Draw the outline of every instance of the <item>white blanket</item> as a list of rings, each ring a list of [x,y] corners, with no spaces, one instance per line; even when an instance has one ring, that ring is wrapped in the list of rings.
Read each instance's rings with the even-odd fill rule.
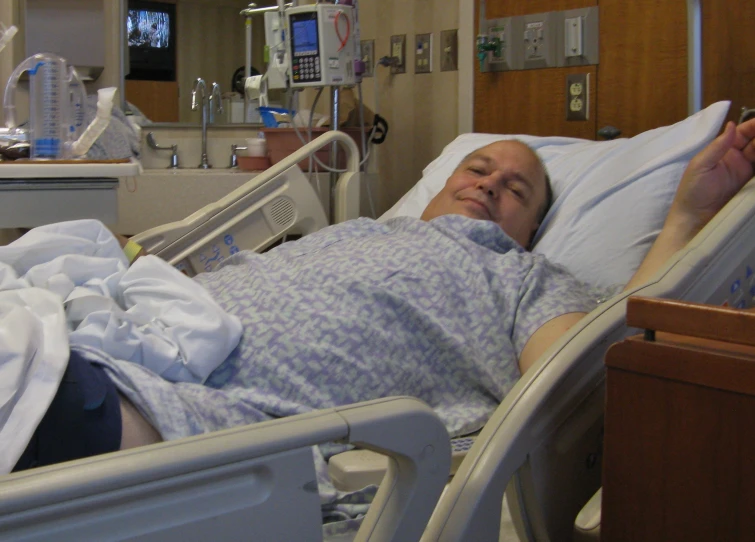
[[[84,345],[96,348],[115,358],[140,364],[171,381],[202,383],[238,344],[243,329],[238,318],[226,314],[201,286],[158,258],[151,256],[140,258],[130,268],[117,240],[101,223],[91,220],[81,220],[36,228],[14,243],[0,248],[0,436],[0,472],[10,472],[53,398],[67,362],[70,346]],[[19,427],[27,428],[19,435]]]

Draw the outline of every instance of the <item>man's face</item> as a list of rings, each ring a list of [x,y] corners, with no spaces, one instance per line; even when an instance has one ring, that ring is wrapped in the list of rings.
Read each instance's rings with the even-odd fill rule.
[[[538,158],[528,146],[516,141],[500,141],[482,148],[469,155],[450,176],[441,192],[432,199],[420,218],[427,220],[448,214],[458,214],[472,218],[494,222],[523,247],[527,248],[539,225],[538,216],[546,199],[546,186],[545,173]]]

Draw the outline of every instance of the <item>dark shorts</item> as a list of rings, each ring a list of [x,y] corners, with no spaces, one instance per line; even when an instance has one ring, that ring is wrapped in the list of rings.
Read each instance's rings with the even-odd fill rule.
[[[72,352],[57,393],[24,452],[14,468],[14,472],[115,451],[120,448],[122,424],[120,409],[120,402],[116,388],[102,367],[85,360],[77,352]]]

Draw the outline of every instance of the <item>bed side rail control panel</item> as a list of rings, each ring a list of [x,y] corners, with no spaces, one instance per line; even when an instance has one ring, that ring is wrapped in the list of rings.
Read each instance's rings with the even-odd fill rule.
[[[298,168],[294,166],[275,177],[266,181],[255,178],[219,201],[208,205],[181,221],[170,223],[147,231],[133,238],[150,253],[158,255],[189,276],[212,270],[234,254],[242,250],[262,250],[288,234],[305,235],[327,226],[327,220],[315,190]]]

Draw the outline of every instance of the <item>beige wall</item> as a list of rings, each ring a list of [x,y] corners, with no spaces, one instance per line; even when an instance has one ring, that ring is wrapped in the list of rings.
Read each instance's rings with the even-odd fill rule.
[[[458,136],[458,71],[440,72],[440,34],[442,30],[457,29],[459,21],[459,0],[359,0],[361,39],[375,39],[375,54],[377,58],[389,55],[391,35],[407,34],[407,65],[405,74],[391,75],[389,68],[375,66],[375,78],[366,78],[362,85],[366,105],[388,120],[390,131],[385,143],[375,147],[380,179],[377,201],[379,214],[385,211],[419,180],[423,168],[439,155],[445,145]],[[433,33],[433,74],[414,74],[414,41],[416,33]]]

